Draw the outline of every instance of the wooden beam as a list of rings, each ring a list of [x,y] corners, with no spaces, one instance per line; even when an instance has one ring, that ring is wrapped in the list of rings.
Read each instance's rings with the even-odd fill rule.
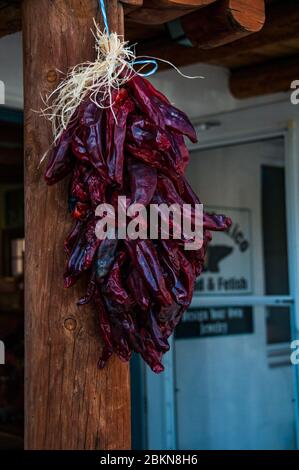
[[[299,9],[297,0],[285,0],[280,2],[274,2],[273,4],[269,4],[266,9],[266,21],[262,30],[246,39],[238,41],[238,46],[237,53],[244,53],[252,51],[254,49],[258,49],[264,46],[272,45],[272,46],[288,40],[299,38]]]
[[[250,34],[260,31],[264,25],[265,21],[265,4],[264,0],[221,0],[203,9],[188,15],[182,18],[182,26],[187,38],[191,41],[194,46],[204,49],[208,49],[221,46],[235,41]]]
[[[40,93],[44,94],[58,83],[57,69],[64,71],[80,62],[94,59],[94,41],[91,33],[92,19],[96,14],[97,2],[89,0],[23,0],[24,45],[25,149],[26,277],[26,378],[25,382],[26,392],[26,449],[68,449],[72,450],[119,449],[130,449],[130,412],[129,367],[114,356],[105,370],[96,369],[100,351],[96,314],[91,307],[83,308],[76,307],[76,301],[82,294],[82,284],[69,290],[63,290],[62,274],[64,266],[63,241],[72,224],[67,214],[67,184],[63,183],[47,189],[43,177],[44,165],[38,164],[45,151],[49,149],[52,138],[49,124],[32,110],[41,109]],[[109,0],[108,15],[111,30],[123,33],[121,28],[123,23],[122,12],[117,0]]]
[[[179,17],[193,10],[210,4],[217,0],[120,0],[124,7],[125,15],[131,20],[144,24],[161,24]],[[16,32],[21,30],[21,15],[20,8],[21,0],[17,0],[11,5],[7,0],[0,0],[0,10],[1,14],[0,21],[0,37]]]
[[[299,78],[299,61],[298,56],[293,56],[253,66],[236,69],[231,72],[230,82],[230,90],[234,97],[241,99],[247,98],[255,96],[276,93],[290,90],[291,82]]]
[[[200,62],[226,66],[230,67],[239,66],[241,60],[245,63],[264,62],[267,51],[267,48],[273,48],[284,42],[299,39],[299,10],[297,0],[285,0],[285,1],[268,5],[266,9],[266,18],[265,25],[262,30],[256,33],[229,44],[208,50],[184,46],[177,44],[165,33],[142,43],[137,48],[137,53],[141,55],[144,54],[155,56],[168,60],[180,66],[182,66]],[[161,65],[160,69],[167,68],[167,65]]]
[[[204,7],[216,1],[217,0],[143,0],[143,7],[136,9],[128,14],[127,18],[135,22],[150,25],[164,24],[182,16],[195,9]]]

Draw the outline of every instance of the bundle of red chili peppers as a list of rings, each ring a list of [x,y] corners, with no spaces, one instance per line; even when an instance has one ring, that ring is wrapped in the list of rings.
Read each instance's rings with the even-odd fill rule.
[[[168,239],[139,239],[135,240],[97,239],[95,228],[98,219],[95,215],[95,210],[98,205],[105,202],[116,206],[118,196],[126,196],[131,203],[140,203],[147,207],[151,203],[162,204],[200,204],[199,200],[185,179],[184,174],[189,158],[189,153],[184,140],[184,136],[196,143],[195,130],[186,115],[177,109],[144,78],[136,74],[118,90],[114,90],[112,96],[113,107],[101,108],[88,98],[82,103],[56,145],[47,167],[45,178],[48,184],[53,184],[70,174],[69,206],[72,217],[76,220],[75,225],[65,242],[65,250],[68,259],[64,277],[65,287],[70,287],[85,273],[88,278],[88,288],[85,296],[79,300],[80,306],[94,301],[99,319],[99,327],[104,346],[99,364],[102,368],[114,352],[124,361],[129,360],[133,351],[139,353],[156,374],[163,370],[162,355],[169,350],[168,339],[191,302],[196,278],[203,271],[206,249],[213,230],[226,230],[232,222],[224,216],[204,214],[204,241],[201,249],[194,251],[184,250],[184,240]]]

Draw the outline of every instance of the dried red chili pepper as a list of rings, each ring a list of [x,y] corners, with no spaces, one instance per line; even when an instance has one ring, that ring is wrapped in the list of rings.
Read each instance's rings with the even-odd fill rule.
[[[149,307],[151,302],[151,298],[148,290],[143,279],[139,273],[136,269],[130,269],[127,279],[127,285],[131,295],[135,297],[136,304],[143,310],[147,311]],[[136,294],[138,291],[138,297]]]
[[[95,262],[96,274],[96,281],[100,282],[108,275],[113,264],[116,256],[116,252],[118,243],[118,239],[105,239],[101,241],[101,242],[99,247],[97,251]]]
[[[128,83],[127,87],[131,90],[134,97],[142,112],[157,126],[163,129],[168,128],[188,137],[193,143],[197,142],[196,132],[192,124],[188,118],[183,112],[172,106],[166,98],[144,79],[136,74]]]
[[[90,102],[85,108],[80,120],[80,123],[82,130],[84,144],[90,164],[96,169],[101,177],[105,181],[109,181],[108,174],[108,170],[106,162],[105,147],[105,113],[103,109],[97,107],[96,103]]]
[[[110,137],[113,143],[110,148],[110,151],[107,155],[107,161],[109,173],[109,177],[121,187],[122,187],[123,179],[124,153],[124,149],[127,127],[127,120],[130,113],[134,111],[135,107],[133,100],[129,96],[125,89],[121,89],[115,98],[112,108],[107,111],[110,115],[109,122],[114,121],[112,134]]]
[[[162,270],[156,250],[152,241],[150,240],[126,240],[126,246],[134,266],[139,272],[148,288],[152,293],[155,299],[163,305],[170,305],[172,302],[171,296],[166,287]]]
[[[156,169],[148,166],[141,162],[137,160],[132,158],[128,158],[127,165],[129,175],[130,179],[131,195],[131,204],[141,204],[147,206],[151,201],[156,190],[157,182],[157,173]]]
[[[48,163],[45,175],[46,182],[50,185],[55,184],[66,176],[71,173],[74,164],[74,160],[71,148],[72,137],[74,130],[74,126],[72,126],[65,130],[59,140],[53,151]]]

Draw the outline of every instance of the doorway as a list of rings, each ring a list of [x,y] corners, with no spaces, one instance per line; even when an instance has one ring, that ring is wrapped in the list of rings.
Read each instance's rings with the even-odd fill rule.
[[[229,232],[215,235],[208,252],[205,272],[198,281],[193,302],[176,334],[175,345],[175,394],[177,445],[178,449],[294,449],[296,445],[295,418],[295,390],[290,359],[291,325],[291,313],[292,300],[289,295],[284,159],[284,138],[267,140],[202,151],[193,153],[188,176],[192,185],[204,201],[208,201],[211,209],[226,213],[232,218],[233,224]]]

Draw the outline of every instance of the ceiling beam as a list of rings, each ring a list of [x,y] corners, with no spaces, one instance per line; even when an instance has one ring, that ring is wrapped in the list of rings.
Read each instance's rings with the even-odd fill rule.
[[[229,83],[231,92],[235,98],[242,99],[257,96],[281,92],[290,90],[292,81],[299,78],[299,60],[298,56],[283,58],[264,63],[232,70]]]
[[[200,62],[233,67],[240,64],[240,60],[249,61],[249,54],[251,55],[250,60],[254,63],[262,62],[266,59],[261,52],[264,47],[273,47],[280,44],[285,41],[299,38],[299,10],[297,0],[286,0],[266,7],[266,19],[265,24],[262,30],[256,33],[241,39],[235,42],[208,50],[191,47],[188,47],[175,43],[165,32],[159,37],[141,43],[137,49],[138,54],[146,54],[162,58],[170,61],[177,65],[182,66]],[[192,14],[197,15],[204,12],[204,10]],[[165,66],[160,68],[167,68],[166,64]],[[202,42],[201,47],[205,44]]]
[[[221,0],[210,5],[206,8],[192,13],[182,18],[181,23],[186,36],[191,42],[195,46],[201,49],[208,49],[221,46],[235,41],[250,34],[260,31],[264,25],[265,21],[265,4],[264,0]]]
[[[131,21],[143,24],[162,24],[179,17],[195,9],[203,7],[215,2],[216,0],[120,0],[124,7],[124,11],[127,18]],[[0,0],[0,37],[17,32],[21,30],[21,0]]]
[[[195,9],[201,8],[216,2],[218,0],[143,0],[143,4],[142,8],[136,8],[128,12],[126,11],[128,19],[134,22],[147,25],[152,25],[163,24],[187,14]]]

